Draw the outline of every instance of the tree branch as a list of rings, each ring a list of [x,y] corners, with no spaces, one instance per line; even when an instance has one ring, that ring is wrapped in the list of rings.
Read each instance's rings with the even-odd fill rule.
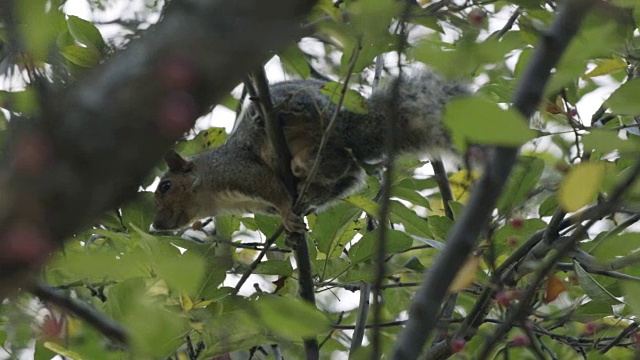
[[[89,224],[108,209],[114,208],[134,195],[140,182],[168,147],[193,124],[196,118],[228,92],[248,70],[259,66],[267,57],[269,51],[284,46],[300,34],[299,23],[315,2],[311,0],[245,1],[220,1],[195,0],[185,3],[176,3],[161,22],[146,32],[142,38],[131,42],[127,49],[95,70],[73,87],[49,93],[45,102],[47,106],[29,123],[12,121],[11,142],[0,163],[0,230],[0,298],[23,285],[28,274],[38,269],[47,259],[50,252],[61,245],[64,239]]]

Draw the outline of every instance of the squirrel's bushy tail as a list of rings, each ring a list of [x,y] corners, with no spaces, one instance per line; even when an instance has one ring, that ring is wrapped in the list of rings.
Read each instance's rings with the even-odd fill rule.
[[[353,144],[352,149],[356,157],[363,161],[373,163],[380,161],[385,155],[385,138],[388,134],[386,121],[392,120],[396,137],[396,154],[411,153],[437,155],[444,152],[455,152],[451,143],[449,132],[443,124],[443,115],[446,104],[454,97],[468,95],[472,92],[469,86],[466,82],[445,79],[430,70],[422,70],[412,74],[405,74],[392,80],[387,84],[374,92],[369,101],[369,109],[366,121],[359,121],[355,118],[348,122],[351,128],[347,133],[355,138],[363,138],[368,139],[367,144]]]

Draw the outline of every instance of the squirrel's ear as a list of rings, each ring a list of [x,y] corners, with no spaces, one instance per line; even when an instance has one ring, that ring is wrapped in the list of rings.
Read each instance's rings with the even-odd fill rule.
[[[168,166],[171,171],[180,172],[187,172],[193,170],[193,163],[187,160],[182,157],[174,150],[170,150],[165,154],[164,159]]]

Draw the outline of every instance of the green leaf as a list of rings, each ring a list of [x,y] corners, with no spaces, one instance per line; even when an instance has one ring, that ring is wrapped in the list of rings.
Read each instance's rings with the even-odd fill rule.
[[[576,211],[592,202],[600,189],[605,173],[606,168],[604,162],[588,162],[581,163],[572,168],[562,181],[559,190],[559,199],[562,206],[565,211],[570,212]]]
[[[43,343],[42,341],[37,341],[35,345],[35,351],[34,355],[33,360],[50,360],[55,357],[56,353],[64,356],[68,356],[57,351],[53,351],[49,348],[46,346],[47,342]],[[3,340],[0,344],[4,344]]]
[[[135,199],[125,205],[122,209],[122,220],[125,226],[130,228],[132,225],[138,228],[148,230],[155,216],[154,193],[145,191],[137,194]]]
[[[627,69],[627,64],[624,60],[617,58],[613,59],[606,59],[598,62],[597,66],[583,76],[586,78],[590,78],[598,76],[607,75],[619,71]]]
[[[218,147],[226,142],[227,136],[225,128],[217,127],[213,127],[199,132],[193,139],[185,141],[180,141],[175,147],[176,151],[180,153],[183,156],[191,156],[199,153],[208,150]]]
[[[349,111],[359,114],[366,114],[368,111],[368,101],[362,94],[352,89],[347,88],[343,99],[342,106]],[[330,99],[333,103],[338,104],[340,100],[344,85],[336,82],[328,82],[321,86],[320,91]]]
[[[634,310],[634,314],[640,313],[640,283],[633,281],[625,281],[623,283],[624,295],[625,293],[624,299],[627,304]]]
[[[517,165],[510,177],[506,186],[498,202],[497,208],[501,214],[505,214],[517,207],[522,205],[536,186],[541,176],[544,169],[544,161],[540,158],[525,156],[521,156]]]
[[[303,51],[299,48],[298,44],[294,43],[278,53],[278,55],[287,70],[297,74],[304,79],[308,78],[311,73],[311,69],[306,57]]]
[[[621,139],[618,135],[617,131],[613,131],[604,129],[591,129],[590,133],[582,136],[585,151],[595,150],[601,153],[607,153],[615,151],[622,153],[636,153],[640,148],[640,141],[634,137],[630,137],[626,139]]]
[[[67,349],[63,346],[53,342],[45,342],[43,345],[44,349],[40,348],[42,353],[42,350],[50,350],[47,352],[61,355],[67,358],[74,360],[82,360],[81,355],[73,351]]]
[[[433,239],[430,239],[417,236],[412,236],[413,239],[419,242],[421,242],[430,246],[434,248],[435,249],[440,251],[444,249],[445,245],[444,243]]]
[[[0,91],[0,107],[14,112],[32,114],[38,110],[38,104],[34,92],[29,87],[27,90],[21,91]]]
[[[626,233],[618,235],[606,237],[600,241],[592,253],[598,260],[603,261],[612,260],[618,256],[624,256],[640,249],[640,233]]]
[[[436,239],[444,241],[447,237],[449,231],[453,225],[453,222],[454,221],[445,216],[433,215],[428,217],[428,224],[430,231]]]
[[[463,74],[474,74],[482,65],[502,62],[507,55],[514,50],[521,48],[524,44],[518,36],[505,36],[502,40],[492,36],[483,42],[479,43],[470,37],[461,39],[457,44],[457,48],[453,49],[454,45],[437,41],[425,41],[417,45],[409,55],[435,69],[440,73],[447,77],[459,77]]]
[[[333,279],[339,276],[344,274],[351,267],[351,263],[347,260],[343,258],[326,258],[328,259],[314,260],[312,268],[318,272],[318,276],[322,279]]]
[[[145,251],[148,257],[148,261],[160,277],[165,280],[170,289],[177,291],[182,291],[188,293],[194,293],[199,287],[203,280],[205,268],[205,261],[200,255],[192,251],[182,253],[170,243],[160,241],[155,237],[144,232],[134,226],[134,229],[140,237],[140,245]]]
[[[107,313],[123,324],[130,334],[133,346],[135,352],[148,355],[156,355],[153,358],[167,356],[185,341],[181,337],[189,328],[189,321],[184,315],[170,311],[165,306],[161,296],[153,296],[155,289],[147,287],[147,282],[140,278],[132,278],[111,286],[107,290],[107,296],[109,300],[106,304]],[[149,356],[139,356],[143,358],[152,358]],[[154,287],[156,283],[150,283]]]
[[[104,248],[100,251],[82,252],[68,251],[64,254],[59,254],[57,258],[49,264],[48,269],[51,271],[58,271],[64,274],[67,281],[72,281],[85,280],[96,282],[107,280],[120,280],[138,276],[142,276],[146,275],[145,269],[132,254],[122,255],[115,251],[108,250]]]
[[[557,209],[559,205],[557,195],[553,194],[553,195],[547,197],[542,203],[539,208],[538,213],[540,217],[548,216],[552,216],[555,212]]]
[[[611,305],[617,305],[623,303],[617,299],[598,282],[588,273],[580,266],[578,262],[574,261],[573,263],[575,272],[578,278],[578,281],[581,287],[585,292],[585,294],[595,301],[602,301],[607,303]]]
[[[589,301],[588,303],[579,305],[576,310],[572,319],[578,321],[592,321],[604,318],[612,315],[612,308],[610,303],[603,301]]]
[[[358,263],[370,259],[375,254],[376,244],[379,239],[379,229],[367,233],[356,243],[349,249],[349,257],[353,263]],[[413,243],[413,239],[408,235],[403,232],[387,228],[386,233],[385,254],[392,254],[409,248]]]
[[[99,55],[104,51],[105,45],[104,39],[97,28],[92,23],[71,14],[68,19],[68,28],[69,32],[74,39],[76,41],[84,45],[92,50]]]
[[[207,323],[204,328],[203,339],[208,347],[200,354],[203,359],[212,358],[216,355],[220,355],[235,351],[248,349],[261,344],[267,343],[268,339],[267,335],[267,331],[255,318],[254,314],[249,314],[244,310],[236,310],[223,313]]]
[[[544,93],[548,95],[557,93],[561,89],[576,81],[585,72],[587,61],[596,58],[607,58],[611,56],[611,52],[624,44],[624,39],[618,31],[617,24],[610,22],[607,23],[601,22],[596,26],[583,26],[579,33],[571,42],[567,50],[563,53],[555,72],[551,78]]]
[[[293,273],[293,269],[289,260],[269,260],[259,263],[257,267],[253,273],[256,274],[274,275],[283,276],[289,276]]]
[[[332,249],[339,249],[339,245],[345,245],[339,242],[345,232],[349,229],[350,225],[363,211],[347,203],[341,203],[319,214],[315,218],[315,226],[312,235],[315,239],[317,243],[318,250],[327,255],[332,255]],[[353,236],[349,236],[351,239]]]
[[[414,210],[410,209],[399,201],[392,200],[390,203],[390,220],[395,223],[400,223],[404,226],[407,233],[428,238],[433,236],[427,219],[420,217]]]
[[[263,295],[253,304],[256,310],[260,319],[265,326],[272,331],[282,337],[289,340],[298,341],[302,338],[307,338],[312,337],[329,330],[330,324],[330,320],[321,312],[311,304],[300,299],[288,298],[277,296]]]
[[[544,229],[549,225],[541,219],[532,218],[532,219],[523,219],[521,226],[513,226],[511,223],[507,223],[496,231],[494,236],[495,250],[495,255],[500,255],[510,244],[508,243],[510,238],[514,237],[519,240],[518,243],[522,243],[538,230]]]
[[[363,210],[370,216],[378,220],[379,214],[379,205],[372,200],[361,195],[353,195],[345,198],[344,201],[353,205]]]
[[[63,13],[59,10],[57,6],[53,6],[48,0],[32,0],[28,1],[20,1],[15,3],[17,16],[16,23],[20,24],[18,28],[22,39],[30,58],[38,62],[46,61],[52,43],[59,33],[64,29],[66,21]]]
[[[406,200],[416,205],[422,206],[430,210],[431,210],[431,205],[428,199],[415,190],[400,186],[393,186],[391,190],[391,196]]]
[[[631,79],[619,87],[609,98],[605,103],[612,111],[619,114],[634,115],[640,114],[640,102],[637,101],[640,97],[640,79]]]
[[[528,127],[527,123],[520,113],[512,109],[506,110],[502,109],[496,104],[477,97],[468,97],[451,100],[447,106],[444,118],[445,125],[451,130],[453,142],[457,148],[463,152],[470,143],[502,146],[517,147],[536,137],[536,132]]]
[[[94,66],[98,64],[100,60],[100,54],[91,48],[87,48],[76,45],[65,46],[61,51],[61,53],[65,59],[72,63],[81,67],[89,68]]]
[[[281,225],[281,221],[277,217],[258,214],[254,215],[255,222],[257,226],[257,229],[268,237],[271,237],[279,227]],[[278,238],[280,239],[284,239],[284,233]]]
[[[414,14],[407,19],[407,20],[412,23],[420,25],[426,27],[442,34],[445,34],[445,32],[441,25],[438,23],[438,19],[434,16],[428,15],[419,16],[418,14]]]

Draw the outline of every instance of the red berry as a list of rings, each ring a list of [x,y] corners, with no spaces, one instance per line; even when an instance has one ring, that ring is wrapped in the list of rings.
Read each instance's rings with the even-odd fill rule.
[[[459,352],[463,350],[466,344],[466,342],[464,338],[460,337],[454,337],[450,342],[450,346],[451,350],[455,353]]]
[[[522,228],[524,220],[520,217],[513,217],[510,222],[512,226],[514,229],[518,229]]]
[[[508,306],[511,302],[512,298],[510,295],[508,291],[500,291],[496,296],[496,303],[501,306]]]
[[[486,12],[481,9],[477,8],[472,10],[471,10],[468,16],[469,23],[473,26],[478,27],[482,27],[486,24],[487,16]]]
[[[593,322],[588,322],[586,323],[585,324],[584,333],[587,335],[592,335],[596,333],[597,329],[597,324]]]
[[[514,346],[529,346],[530,344],[530,340],[528,336],[524,334],[519,334],[515,336],[514,337],[512,341],[512,342]]]
[[[511,247],[515,247],[519,244],[520,240],[521,239],[517,236],[509,236],[506,241],[508,246]]]

